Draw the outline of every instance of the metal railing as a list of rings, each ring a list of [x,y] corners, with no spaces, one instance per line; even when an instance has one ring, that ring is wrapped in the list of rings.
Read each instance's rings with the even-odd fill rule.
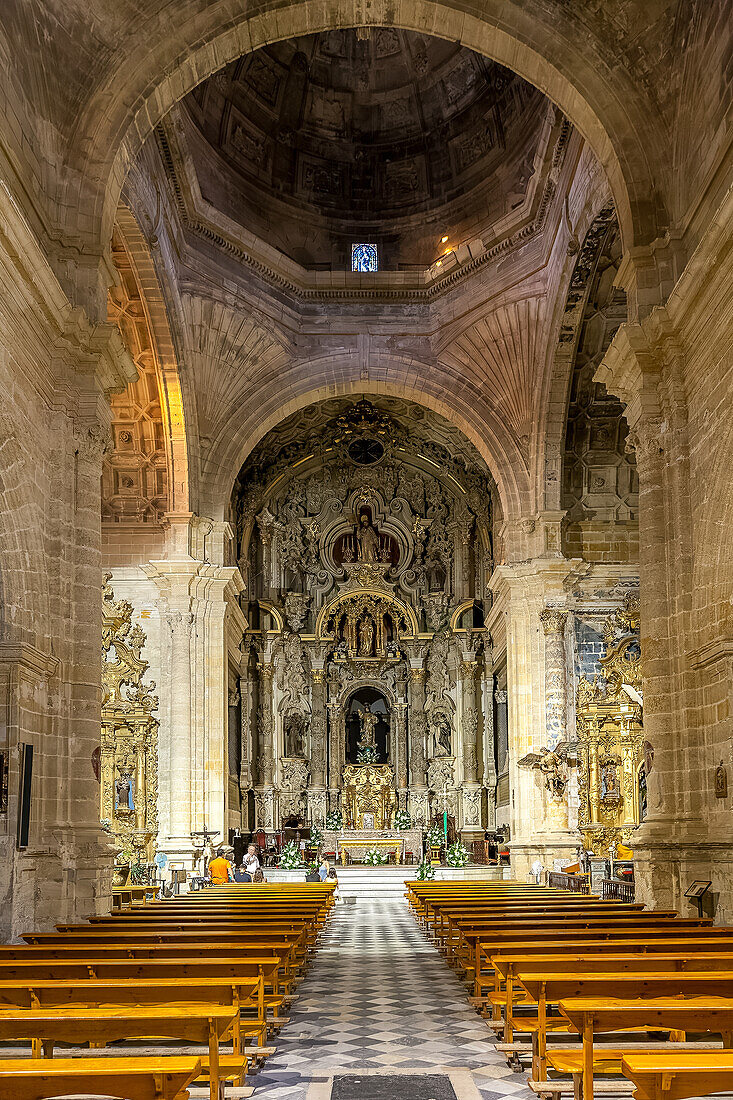
[[[552,871],[548,873],[548,885],[580,893],[589,893],[589,876],[585,875],[577,875]]]
[[[602,879],[602,885],[601,896],[603,900],[614,900],[622,902],[633,902],[635,899],[635,886],[633,881],[624,881],[616,879]]]

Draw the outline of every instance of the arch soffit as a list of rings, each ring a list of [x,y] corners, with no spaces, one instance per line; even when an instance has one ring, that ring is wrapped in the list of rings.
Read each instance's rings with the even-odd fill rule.
[[[489,5],[494,10],[477,18],[458,9],[456,2],[435,3],[430,0],[382,0],[370,7],[367,20],[360,0],[331,0],[319,6],[303,0],[223,24],[216,5],[211,6],[209,29],[201,26],[200,11],[196,11],[197,25],[183,19],[175,36],[166,23],[166,41],[156,49],[148,47],[149,67],[131,64],[130,55],[139,48],[136,39],[81,114],[72,141],[71,163],[74,147],[88,151],[79,166],[85,180],[100,180],[95,200],[102,244],[108,239],[126,171],[150,133],[177,101],[207,77],[241,55],[278,40],[322,31],[365,25],[388,25],[451,39],[512,69],[556,103],[588,142],[606,172],[619,215],[625,249],[647,242],[658,235],[657,215],[650,197],[660,192],[649,163],[665,164],[665,143],[650,124],[655,110],[629,75],[607,67],[602,42],[592,54],[582,54],[574,41],[587,41],[587,35],[574,35],[572,26],[563,37],[549,19],[541,26],[527,18],[526,7],[518,2]],[[139,85],[121,92],[121,73],[135,73]],[[190,41],[202,43],[195,50],[186,49]],[[140,33],[150,37],[150,28],[142,27]],[[155,83],[157,72],[167,74]]]
[[[359,365],[329,358],[302,372],[299,386],[294,382],[288,387],[286,376],[275,392],[269,379],[266,384],[273,394],[263,399],[255,385],[247,396],[246,408],[250,411],[246,418],[237,419],[241,410],[232,409],[231,417],[238,427],[232,432],[230,424],[223,426],[204,465],[207,513],[217,518],[224,515],[229,503],[234,478],[261,439],[289,415],[326,398],[348,394],[383,395],[407,398],[439,414],[460,429],[486,462],[496,482],[504,517],[523,514],[530,502],[530,484],[526,460],[518,444],[495,411],[484,403],[477,392],[468,393],[465,400],[458,398],[458,388],[466,390],[465,382],[440,377],[432,363],[421,366],[411,359],[409,365],[397,363],[400,372],[381,367],[380,374],[390,374],[401,381],[362,379]],[[429,378],[434,392],[427,388]],[[454,398],[449,405],[446,395]]]
[[[155,370],[162,418],[168,470],[169,507],[172,512],[187,512],[190,507],[188,446],[184,402],[179,370],[165,303],[148,244],[132,211],[122,203],[118,206],[115,221],[133,266],[145,315],[155,362]]]
[[[345,713],[354,696],[364,688],[371,688],[383,696],[393,709],[398,701],[396,696],[387,685],[378,679],[374,678],[364,677],[350,683],[344,687],[339,697],[339,703]]]
[[[547,394],[541,405],[544,422],[537,434],[540,451],[536,468],[546,472],[537,490],[547,509],[559,509],[561,486],[561,457],[566,431],[571,382],[576,358],[578,339],[583,317],[583,309],[575,311],[572,332],[566,331],[572,282],[582,255],[582,249],[591,231],[612,201],[609,194],[600,193],[586,206],[574,229],[574,234],[579,244],[579,250],[566,265],[556,297],[556,312],[552,325],[553,338],[550,342],[552,362],[546,374]],[[593,275],[592,271],[583,288],[583,295],[587,294]],[[557,475],[555,482],[548,481],[547,474],[554,469]]]

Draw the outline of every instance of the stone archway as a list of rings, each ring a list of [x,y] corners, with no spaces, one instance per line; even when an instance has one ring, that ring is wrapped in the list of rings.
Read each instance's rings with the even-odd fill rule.
[[[201,81],[238,56],[275,40],[320,31],[367,25],[388,25],[452,39],[509,67],[556,102],[590,144],[608,176],[619,212],[626,249],[655,238],[664,215],[648,197],[661,192],[650,163],[666,164],[668,157],[656,109],[622,65],[610,68],[599,27],[597,40],[582,24],[568,26],[568,13],[536,10],[530,18],[523,3],[489,4],[481,17],[467,16],[456,2],[441,4],[420,0],[396,7],[384,0],[365,8],[359,0],[343,3],[332,1],[316,8],[305,2],[263,9],[249,19],[226,16],[213,4],[203,18],[200,11],[182,12],[174,29],[165,23],[165,38],[158,41],[143,20],[107,69],[107,77],[88,98],[78,120],[68,160],[82,181],[80,200],[98,219],[100,245],[108,235],[127,168],[152,130],[176,102]]]

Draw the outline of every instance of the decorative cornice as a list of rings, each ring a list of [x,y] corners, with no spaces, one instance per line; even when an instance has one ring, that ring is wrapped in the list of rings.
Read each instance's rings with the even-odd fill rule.
[[[687,658],[689,665],[694,669],[699,670],[715,664],[721,661],[733,659],[733,635],[724,635],[713,639],[694,650],[688,651]]]
[[[59,658],[44,652],[29,643],[0,642],[0,665],[16,665],[26,671],[34,673],[40,677],[48,677],[54,675],[59,665]]]
[[[166,174],[184,230],[208,241],[251,270],[265,281],[301,301],[315,302],[338,301],[375,301],[395,303],[428,302],[448,292],[486,266],[512,250],[523,247],[543,230],[552,201],[556,193],[560,170],[564,161],[573,127],[563,118],[551,155],[546,157],[547,176],[532,220],[481,253],[436,278],[431,267],[417,275],[415,285],[385,286],[382,272],[366,277],[353,274],[353,285],[318,286],[303,268],[301,281],[268,263],[251,249],[227,235],[199,212],[192,212],[178,173],[177,158],[171,147],[167,128],[161,123],[156,127],[155,134]],[[214,208],[200,198],[204,211]],[[190,189],[188,200],[194,200],[195,187]]]

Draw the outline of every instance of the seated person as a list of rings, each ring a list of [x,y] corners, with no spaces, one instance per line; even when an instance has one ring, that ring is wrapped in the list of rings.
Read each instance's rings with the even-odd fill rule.
[[[250,877],[250,881],[255,872],[260,869],[260,864],[257,853],[257,848],[255,844],[249,844],[247,853],[244,857],[243,862],[243,869]]]
[[[252,882],[256,884],[261,884],[267,881],[261,868],[258,868],[254,873],[252,877]]]
[[[224,848],[217,849],[216,857],[209,864],[208,872],[213,885],[223,885],[233,881],[234,879],[232,864],[225,857]]]

